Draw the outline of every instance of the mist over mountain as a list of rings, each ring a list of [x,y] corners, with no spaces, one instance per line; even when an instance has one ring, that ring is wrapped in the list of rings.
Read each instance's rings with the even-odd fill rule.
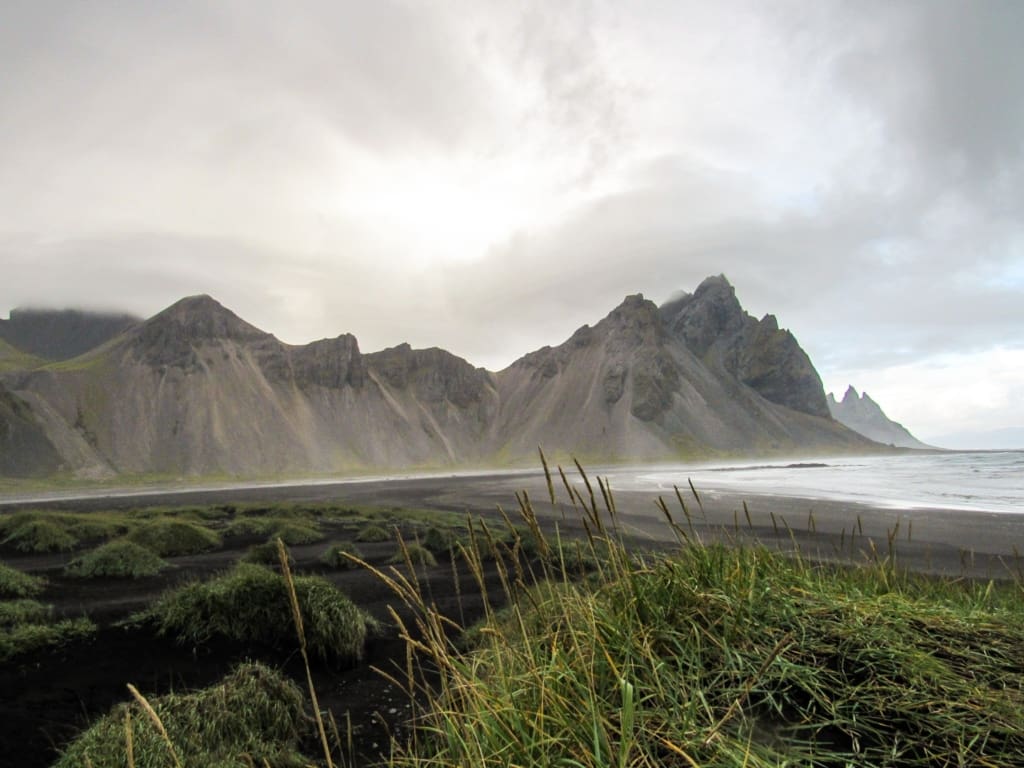
[[[8,320],[0,319],[0,338],[22,352],[52,361],[66,360],[78,356],[116,336],[139,322],[140,318],[120,313],[91,312],[72,309],[59,310],[20,308],[11,311]]]
[[[855,431],[877,442],[904,448],[926,449],[932,447],[922,442],[912,435],[903,425],[888,418],[881,408],[866,392],[861,395],[851,384],[846,391],[842,400],[838,402],[831,391],[827,397],[828,408],[833,418]]]
[[[638,295],[630,296],[593,326],[583,326],[560,345],[531,352],[500,372],[489,372],[441,349],[414,349],[405,344],[366,355],[349,333],[296,347],[252,326],[208,296],[188,297],[73,359],[40,367],[9,370],[0,377],[19,407],[17,425],[53,445],[63,471],[90,477],[124,474],[271,476],[320,474],[367,469],[501,465],[534,461],[538,444],[552,454],[611,461],[878,449],[873,443],[831,419],[818,374],[794,337],[769,315],[758,321],[743,310],[730,283],[719,275],[660,307]],[[16,420],[0,411],[0,429]]]

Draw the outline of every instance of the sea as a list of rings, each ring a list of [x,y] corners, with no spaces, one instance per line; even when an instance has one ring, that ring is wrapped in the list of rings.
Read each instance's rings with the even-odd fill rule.
[[[671,494],[674,485],[686,490],[689,481],[700,491],[736,492],[747,496],[766,495],[861,502],[879,507],[900,509],[933,508],[1024,514],[1024,451],[996,450],[991,451],[935,452],[911,452],[896,455],[797,459],[778,461],[718,462],[607,469],[602,472],[611,482],[613,488]]]

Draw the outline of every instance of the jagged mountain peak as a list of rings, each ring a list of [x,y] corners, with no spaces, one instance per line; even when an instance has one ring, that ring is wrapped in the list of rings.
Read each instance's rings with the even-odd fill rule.
[[[683,340],[698,357],[705,355],[714,343],[723,336],[740,332],[749,317],[736,297],[734,288],[723,275],[706,277],[693,294],[685,294],[661,306],[660,312],[670,331]]]
[[[841,401],[837,402],[832,392],[828,396],[828,407],[833,418],[853,430],[880,443],[910,448],[927,448],[930,447],[915,438],[903,425],[890,419],[883,410],[866,392],[859,394],[851,384],[847,389]]]

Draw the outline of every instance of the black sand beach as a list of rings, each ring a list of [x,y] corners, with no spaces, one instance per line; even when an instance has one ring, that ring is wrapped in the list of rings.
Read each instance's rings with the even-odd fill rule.
[[[165,639],[121,629],[112,625],[175,584],[226,569],[255,541],[235,541],[215,552],[172,560],[176,568],[159,576],[127,582],[77,582],[61,577],[68,555],[26,555],[4,550],[0,558],[17,568],[47,576],[51,584],[43,598],[65,616],[89,615],[101,628],[90,642],[18,661],[0,669],[0,765],[45,766],[54,760],[56,746],[124,696],[126,682],[153,693],[208,684],[224,673],[225,666],[252,653],[228,647],[201,654]],[[893,510],[835,501],[759,496],[746,499],[734,494],[697,487],[697,498],[689,487],[680,489],[689,518],[671,488],[663,499],[682,532],[706,540],[759,541],[771,547],[792,548],[796,543],[805,555],[853,563],[894,556],[902,567],[928,573],[979,578],[1005,578],[1023,569],[1017,553],[1024,545],[1024,516],[934,509]],[[555,474],[556,505],[551,505],[544,476],[540,471],[289,485],[91,495],[73,499],[0,501],[0,515],[27,508],[96,511],[156,506],[272,503],[276,502],[362,504],[453,512],[499,520],[498,506],[517,517],[516,493],[525,491],[546,525],[579,533],[579,517],[560,478]],[[404,659],[404,644],[388,633],[372,642],[365,663],[352,667],[318,669],[321,704],[339,715],[350,713],[364,759],[369,759],[386,746],[390,733],[401,728],[406,706],[401,695],[369,667],[387,668]],[[676,537],[656,503],[656,494],[612,490],[622,530],[639,546],[670,546]],[[482,594],[467,574],[453,574],[451,563],[442,563],[427,574],[427,586],[440,608],[461,624],[469,624],[482,613]],[[374,576],[358,570],[331,575],[331,579],[378,619],[387,620],[391,594]],[[292,551],[299,571],[314,571],[325,544],[297,546]],[[298,658],[270,654],[269,660],[299,676]],[[368,559],[383,562],[390,550],[385,545],[367,551]],[[569,480],[584,497],[589,493],[575,471]],[[595,475],[590,477],[594,493],[601,498]]]

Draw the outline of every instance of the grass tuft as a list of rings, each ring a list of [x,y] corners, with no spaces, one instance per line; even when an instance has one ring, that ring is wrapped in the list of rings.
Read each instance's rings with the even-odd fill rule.
[[[414,565],[418,565],[432,567],[437,565],[437,560],[433,553],[423,545],[412,543],[404,543],[396,551],[387,562],[390,564],[403,564],[408,562]]]
[[[280,526],[273,531],[271,535],[271,541],[275,541],[280,538],[286,545],[293,546],[314,543],[323,540],[324,536],[317,528],[312,525],[296,523],[287,523]]]
[[[201,646],[217,638],[245,644],[256,643],[278,648],[287,648],[295,641],[291,607],[284,580],[280,575],[257,565],[242,563],[230,571],[209,581],[187,585],[163,596],[139,618],[153,620],[159,632],[176,637],[181,642]],[[360,659],[363,655],[366,637],[373,622],[338,589],[322,578],[306,576],[293,579],[302,610],[302,616],[309,648],[313,654],[325,659]]]
[[[360,528],[355,537],[356,541],[362,543],[378,543],[392,540],[392,535],[387,529],[382,526],[374,524],[369,524]]]
[[[339,570],[346,570],[358,568],[359,565],[345,555],[348,554],[361,559],[363,556],[359,549],[351,542],[344,541],[329,546],[325,552],[320,556],[320,562],[328,567]]]
[[[130,532],[127,537],[131,541],[145,547],[161,557],[197,554],[221,547],[220,537],[213,531],[201,525],[185,521],[169,519],[158,519],[142,525]]]
[[[77,578],[138,578],[155,575],[169,566],[165,561],[151,550],[125,538],[106,543],[74,560],[65,569],[66,575]]]
[[[276,539],[252,546],[243,557],[242,562],[258,564],[259,565],[268,565],[279,566],[279,560],[278,549]],[[294,565],[295,561],[290,552],[287,553],[289,565]]]
[[[11,546],[23,552],[57,552],[70,551],[78,545],[78,539],[67,530],[61,523],[45,518],[43,519],[29,520],[13,528],[9,534],[2,542],[6,545]]]
[[[308,731],[308,721],[300,689],[276,671],[258,663],[247,663],[238,667],[217,685],[193,693],[181,694],[176,693],[120,704],[82,733],[66,748],[53,768],[80,768],[89,764],[95,768],[122,768],[126,763],[126,721],[130,722],[131,752],[136,768],[172,768],[180,758],[182,765],[233,768],[269,765],[275,768],[299,768],[311,763],[298,752],[301,741]],[[168,739],[174,746],[174,753],[168,749]]]
[[[24,573],[12,567],[0,562],[0,599],[19,598],[29,598],[37,596],[45,589],[46,583],[44,579]]]
[[[49,623],[50,607],[45,605],[45,616],[37,609],[26,609],[26,613],[31,615],[32,620],[8,626],[0,626],[0,663],[5,663],[20,656],[43,649],[54,649],[64,645],[81,641],[95,633],[97,627],[88,618],[80,618]],[[5,609],[12,616],[23,609]]]

